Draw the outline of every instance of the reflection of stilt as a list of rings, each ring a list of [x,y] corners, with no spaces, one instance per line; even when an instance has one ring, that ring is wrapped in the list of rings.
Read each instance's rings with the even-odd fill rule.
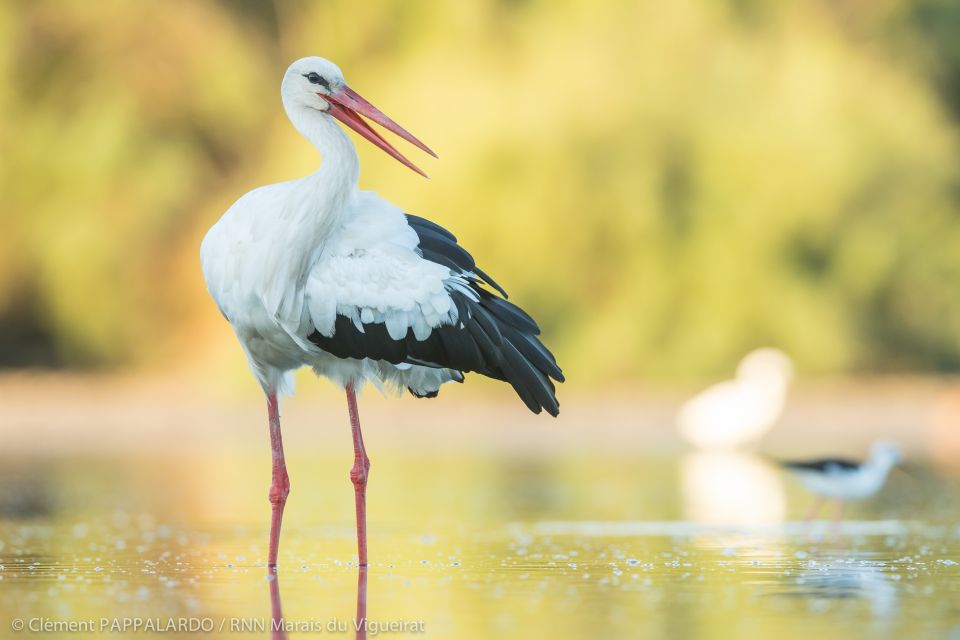
[[[814,520],[827,500],[821,497],[816,497],[810,508],[804,518],[807,522]],[[835,500],[835,514],[834,521],[837,525],[842,522],[845,514],[846,506],[846,501],[842,500]]]
[[[841,547],[845,547],[849,541],[848,539],[842,536],[843,526],[843,521],[847,502],[844,500],[837,500],[836,503],[835,518],[832,524],[832,536],[834,543]]]
[[[281,608],[281,600],[278,574],[275,566],[268,567],[268,578],[271,603],[271,636],[272,640],[286,640],[286,636]]]
[[[832,541],[839,541],[846,507],[846,501],[842,500],[834,500],[834,518],[829,522]],[[819,513],[825,505],[829,508],[829,500],[818,495],[805,516],[804,520],[812,526],[812,524]]]
[[[849,555],[844,554],[834,557],[821,557],[817,566],[812,569],[802,569],[786,578],[787,589],[781,595],[800,596],[813,607],[826,604],[832,600],[848,602],[855,597],[869,604],[873,622],[878,632],[871,635],[881,637],[887,635],[889,620],[897,615],[899,601],[899,591],[885,573],[883,568],[869,564],[848,564]],[[829,571],[824,571],[823,566],[830,566]]]
[[[713,524],[768,524],[782,522],[785,512],[785,500],[780,476],[767,464],[755,455],[731,451],[700,451],[684,456],[681,468],[686,517],[694,521]]]
[[[355,622],[357,640],[366,640],[367,594],[367,566],[358,566],[358,573],[357,598],[357,606]]]

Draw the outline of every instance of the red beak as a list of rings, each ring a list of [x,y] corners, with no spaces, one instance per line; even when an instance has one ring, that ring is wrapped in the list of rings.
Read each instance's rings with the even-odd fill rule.
[[[360,117],[361,115],[375,122],[436,158],[435,153],[419,140],[346,85],[329,94],[317,94],[330,104],[329,113],[394,158],[406,166],[424,177],[429,177],[393,147],[364,120]]]

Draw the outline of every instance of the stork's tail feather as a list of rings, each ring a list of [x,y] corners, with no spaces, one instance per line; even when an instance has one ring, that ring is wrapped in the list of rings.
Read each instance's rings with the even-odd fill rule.
[[[433,398],[437,397],[439,393],[439,389],[427,392],[420,392],[416,390],[411,387],[408,387],[408,390],[412,396],[419,399],[428,398]]]
[[[418,234],[420,250],[424,258],[445,266],[468,282],[477,299],[452,292],[451,296],[457,308],[459,321],[462,325],[459,331],[452,327],[441,327],[437,332],[445,351],[460,364],[456,367],[462,371],[474,371],[509,383],[532,412],[539,413],[544,409],[553,416],[558,415],[559,405],[553,380],[563,383],[564,377],[554,357],[537,337],[540,331],[535,321],[524,311],[507,300],[507,293],[494,279],[477,266],[472,256],[458,244],[455,236],[443,227],[423,218],[407,214],[408,225]],[[483,288],[483,283],[501,293],[503,299]]]
[[[530,410],[536,413],[546,410],[551,416],[558,416],[559,406],[553,381],[564,382],[564,377],[554,357],[538,338],[539,329],[530,317],[517,306],[482,289],[476,288],[480,295],[479,302],[468,301],[465,305],[468,312],[464,324],[480,349],[485,365],[475,370],[479,373],[508,382]]]

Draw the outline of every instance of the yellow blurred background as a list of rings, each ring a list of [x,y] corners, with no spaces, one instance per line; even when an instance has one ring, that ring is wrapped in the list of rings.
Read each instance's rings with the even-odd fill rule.
[[[452,229],[490,272],[538,319],[574,386],[586,390],[615,383],[687,384],[729,373],[746,350],[772,344],[792,355],[802,375],[951,374],[960,369],[960,79],[960,46],[952,35],[960,22],[960,8],[948,0],[766,0],[410,2],[180,1],[0,2],[0,203],[0,366],[118,373],[171,372],[250,388],[240,350],[203,288],[197,251],[204,232],[236,198],[253,187],[314,171],[319,158],[287,123],[277,92],[283,69],[298,56],[318,54],[338,62],[353,86],[438,151],[441,159],[423,165],[433,179],[425,182],[361,140],[362,186]]]

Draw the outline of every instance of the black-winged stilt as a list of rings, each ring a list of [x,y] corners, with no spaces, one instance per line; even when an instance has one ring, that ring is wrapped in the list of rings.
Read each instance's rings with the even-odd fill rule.
[[[841,458],[824,458],[801,461],[780,461],[781,465],[800,479],[807,489],[817,497],[806,517],[810,519],[815,517],[826,500],[837,500],[839,520],[848,501],[869,498],[882,488],[890,471],[902,461],[902,452],[897,444],[885,441],[878,441],[871,446],[868,458],[863,463]]]

